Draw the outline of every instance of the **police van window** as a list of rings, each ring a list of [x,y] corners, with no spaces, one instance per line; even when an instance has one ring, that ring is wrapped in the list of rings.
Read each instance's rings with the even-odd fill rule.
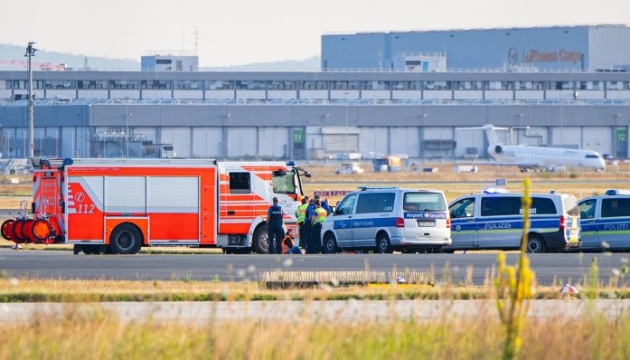
[[[280,171],[274,171],[272,174],[272,179],[273,191],[274,193],[289,194],[296,194],[295,189],[296,189],[294,177],[295,176],[294,172]]]
[[[595,213],[596,199],[592,199],[590,200],[586,200],[580,203],[579,206],[579,213],[581,218],[584,219],[591,219],[595,217]]]
[[[413,192],[409,193],[405,193],[403,200],[403,210],[408,211],[446,211],[446,207],[444,199],[442,193],[420,192]]]
[[[481,205],[481,216],[490,216],[513,215],[521,215],[521,197],[491,197],[489,198],[482,198]]]
[[[474,213],[475,198],[466,198],[461,200],[460,200],[450,206],[450,214],[452,218],[459,218],[472,217]]]
[[[555,204],[551,198],[547,198],[533,197],[532,200],[531,210],[531,214],[557,214],[557,210]]]
[[[365,213],[386,212],[392,212],[394,207],[395,193],[363,193],[359,195],[356,211],[357,214]]]
[[[598,158],[598,156],[594,154],[589,154],[585,155],[585,158]]]
[[[357,194],[351,194],[344,198],[338,206],[336,212],[337,214],[344,215],[351,214],[356,200]]]
[[[602,208],[601,213],[602,217],[609,217],[630,216],[630,199],[620,198],[603,198],[602,201]]]
[[[563,202],[564,208],[565,208],[568,215],[573,216],[578,216],[580,211],[578,207],[577,201],[574,196],[564,196],[563,198]]]
[[[230,193],[251,193],[251,188],[250,173],[246,172],[233,172],[229,174]]]

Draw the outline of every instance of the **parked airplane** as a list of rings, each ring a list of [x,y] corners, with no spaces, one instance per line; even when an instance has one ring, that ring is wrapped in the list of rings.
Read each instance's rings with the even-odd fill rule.
[[[499,139],[495,132],[497,130],[509,130],[508,128],[500,127],[496,127],[491,124],[487,124],[480,127],[476,127],[458,128],[457,130],[484,130],[489,144],[488,152],[494,159],[496,164],[505,165],[516,165],[523,171],[541,168],[549,170],[557,170],[566,167],[574,167],[589,168],[601,171],[605,170],[605,162],[602,156],[598,152],[590,150],[581,150],[552,147],[545,147],[522,145],[504,145],[499,142]]]

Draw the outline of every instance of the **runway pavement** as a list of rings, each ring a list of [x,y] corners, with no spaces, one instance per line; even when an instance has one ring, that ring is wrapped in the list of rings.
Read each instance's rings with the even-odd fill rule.
[[[216,254],[206,255],[191,254],[185,255],[164,255],[148,254],[126,255],[75,255],[70,251],[38,251],[24,250],[16,251],[5,248],[0,250],[0,270],[12,277],[70,279],[166,280],[176,280],[183,279],[205,281],[217,279],[223,282],[236,281],[258,281],[263,273],[276,270],[292,272],[303,271],[323,271],[332,272],[353,271],[360,272],[368,269],[373,272],[407,271],[428,274],[438,283],[449,277],[453,283],[470,283],[481,286],[492,275],[496,266],[497,252],[474,252],[450,254],[345,254],[323,255],[233,255]],[[600,282],[606,283],[627,264],[630,254],[624,253],[607,254],[603,253],[580,254],[576,253],[554,253],[550,254],[529,254],[530,263],[539,285],[556,285],[568,282],[573,284],[582,283],[589,273],[592,261],[597,260]],[[507,253],[507,264],[516,264],[518,253]],[[628,285],[630,279],[619,278],[619,285]]]

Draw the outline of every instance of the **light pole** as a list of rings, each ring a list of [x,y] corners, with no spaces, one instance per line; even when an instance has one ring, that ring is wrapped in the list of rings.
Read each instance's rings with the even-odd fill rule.
[[[28,58],[28,112],[29,118],[28,133],[29,145],[28,153],[28,157],[32,164],[34,159],[34,106],[32,85],[32,64],[31,59],[33,55],[34,57],[37,50],[33,46],[36,42],[29,42],[24,56]]]
[[[562,100],[562,101],[560,104],[560,148],[564,148],[564,100]]]
[[[349,111],[348,96],[349,92],[344,92],[344,97],[346,102],[345,111],[345,158],[350,161],[349,150],[348,138],[349,136],[348,132],[349,122]]]
[[[125,148],[126,146],[125,153],[126,153],[125,157],[129,159],[129,118],[131,115],[127,106],[125,117]]]

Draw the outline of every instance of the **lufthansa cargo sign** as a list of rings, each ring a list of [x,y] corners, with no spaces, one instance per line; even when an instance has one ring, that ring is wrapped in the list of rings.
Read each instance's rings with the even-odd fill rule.
[[[582,61],[584,55],[583,52],[564,49],[554,50],[556,51],[550,51],[535,49],[530,49],[522,52],[520,63],[557,63],[562,62],[575,64]],[[509,48],[507,56],[509,63],[514,65],[518,63],[518,50],[515,48]]]

